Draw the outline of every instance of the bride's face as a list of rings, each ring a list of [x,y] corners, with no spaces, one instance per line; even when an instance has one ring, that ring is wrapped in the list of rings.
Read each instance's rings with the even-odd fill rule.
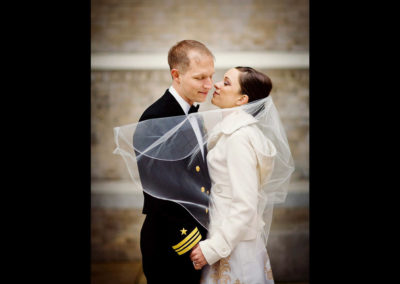
[[[238,106],[243,104],[243,94],[240,93],[240,89],[239,78],[240,71],[235,68],[232,68],[225,73],[223,80],[218,82],[214,84],[215,89],[216,89],[211,100],[212,104],[213,104],[221,108],[230,108]]]

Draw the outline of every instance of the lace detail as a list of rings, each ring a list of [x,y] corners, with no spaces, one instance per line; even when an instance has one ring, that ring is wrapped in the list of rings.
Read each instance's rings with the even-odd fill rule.
[[[231,270],[231,268],[229,262],[230,256],[223,258],[214,264],[213,264],[211,268],[212,270],[211,277],[214,281],[215,284],[227,284],[229,283],[231,279],[229,275],[224,273],[228,272],[228,274]]]
[[[247,277],[247,280],[241,278],[238,274],[241,269],[241,265],[240,261],[237,257],[238,255],[231,255],[227,257],[222,259],[211,266],[207,266],[203,272],[201,281],[199,282],[202,284],[237,284],[252,283],[275,284],[274,280],[269,257],[268,253],[265,250],[265,252],[260,260],[263,264],[262,266],[258,266],[258,269],[256,264],[244,272],[251,275],[243,275],[243,277]],[[263,267],[261,271],[259,269]]]
[[[273,276],[268,253],[266,253],[266,259],[264,269],[265,274],[267,278],[267,279],[272,280],[273,280]]]

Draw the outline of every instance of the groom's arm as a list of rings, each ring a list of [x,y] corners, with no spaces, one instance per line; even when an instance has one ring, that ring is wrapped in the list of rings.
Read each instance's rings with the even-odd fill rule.
[[[142,155],[137,162],[141,182],[145,198],[143,212],[145,214],[159,215],[165,221],[168,228],[161,237],[168,240],[169,248],[179,255],[184,255],[190,251],[198,242],[206,237],[207,231],[183,206],[171,200],[179,199],[178,196],[168,196],[173,192],[180,192],[184,188],[197,185],[199,181],[195,182],[196,177],[198,180],[201,170],[194,164],[188,168],[185,161],[165,161]],[[164,198],[170,198],[170,200],[161,199]]]

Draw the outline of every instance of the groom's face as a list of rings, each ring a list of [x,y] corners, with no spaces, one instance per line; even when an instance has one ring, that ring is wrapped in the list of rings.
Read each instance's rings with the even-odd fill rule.
[[[188,68],[185,73],[179,73],[179,88],[178,92],[189,104],[193,104],[193,102],[204,102],[207,97],[208,93],[213,86],[213,82],[212,77],[215,73],[214,68],[214,61],[211,56],[199,54],[198,52],[193,51],[189,52],[188,56],[190,60],[190,64]]]

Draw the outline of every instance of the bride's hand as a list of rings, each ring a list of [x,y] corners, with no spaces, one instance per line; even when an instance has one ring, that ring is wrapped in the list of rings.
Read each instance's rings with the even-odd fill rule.
[[[191,259],[196,270],[201,270],[203,266],[204,266],[208,263],[207,262],[203,254],[199,245],[198,243],[192,250],[190,256]]]

